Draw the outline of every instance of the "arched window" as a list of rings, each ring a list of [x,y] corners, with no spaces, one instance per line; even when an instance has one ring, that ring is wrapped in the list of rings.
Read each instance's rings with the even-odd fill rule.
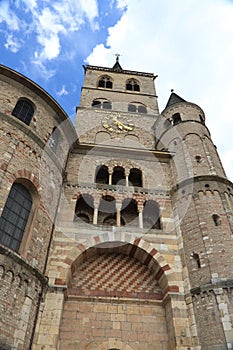
[[[33,116],[34,112],[34,108],[32,104],[28,100],[24,99],[19,99],[16,104],[12,112],[13,117],[14,116],[25,123],[25,124],[29,125]]]
[[[108,184],[109,182],[109,178],[108,167],[104,165],[99,165],[96,169],[95,178],[95,182],[101,184]]]
[[[125,186],[125,172],[123,167],[117,166],[115,168],[114,166],[112,177],[112,184],[114,185],[118,185]]]
[[[182,121],[181,118],[180,113],[176,113],[172,116],[173,124],[173,125],[177,125],[178,124]]]
[[[107,76],[103,76],[103,78],[102,76],[98,82],[98,87],[112,89],[113,85],[111,78]]]
[[[49,146],[52,151],[53,149],[53,152],[57,152],[56,151],[58,147],[58,144],[61,138],[60,134],[60,130],[59,132],[58,128],[54,127],[50,137],[48,141]]]
[[[103,99],[97,99],[92,102],[92,106],[93,108],[106,109],[112,109],[112,105],[110,101]]]
[[[131,185],[137,187],[142,187],[142,174],[141,170],[137,169],[138,168],[134,168],[130,170],[129,179],[129,185]]]
[[[32,198],[30,192],[22,184],[18,183],[14,183],[12,186],[0,219],[0,242],[9,248],[17,252],[19,251],[20,245],[22,241],[25,229],[31,211],[32,205]]]
[[[138,81],[134,79],[129,79],[128,81],[127,79],[126,86],[126,90],[131,91],[135,91],[139,92],[140,91],[140,87]]]
[[[128,111],[133,112],[141,113],[143,114],[147,113],[147,109],[146,106],[142,105],[144,104],[136,103],[137,102],[128,104]]]
[[[149,200],[144,203],[143,216],[143,225],[145,228],[160,229],[161,229],[160,214],[159,206],[156,202],[152,200]]]
[[[75,211],[74,221],[83,222],[88,223],[93,221],[94,205],[94,201],[92,196],[88,194],[85,193],[79,197],[76,204]]]

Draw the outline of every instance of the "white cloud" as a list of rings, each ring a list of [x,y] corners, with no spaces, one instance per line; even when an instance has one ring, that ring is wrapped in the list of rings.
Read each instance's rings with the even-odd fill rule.
[[[17,17],[10,9],[10,5],[8,1],[2,0],[0,3],[0,23],[3,22],[5,22],[10,29],[13,30],[18,30],[20,27],[19,19]]]
[[[121,53],[120,62],[123,68],[128,69],[153,72],[159,75],[156,84],[160,107],[161,111],[166,104],[172,88],[185,99],[200,105],[206,113],[207,125],[210,129],[214,141],[218,146],[222,154],[227,150],[223,146],[226,142],[224,135],[228,135],[229,121],[233,130],[233,119],[231,115],[231,105],[233,86],[233,72],[232,68],[233,56],[232,38],[233,34],[233,3],[226,0],[203,0],[200,5],[194,0],[185,1],[178,0],[174,1],[166,0],[148,0],[145,5],[144,1],[124,0],[119,0],[119,4],[128,5],[124,15],[116,25],[109,29],[109,34],[106,45],[100,44],[94,48],[87,60],[90,64],[109,66],[113,66],[114,62],[112,55],[117,52]],[[233,178],[233,161],[223,164],[228,167],[227,174]],[[229,146],[229,152],[233,151],[233,143]],[[225,130],[226,122],[228,126]]]
[[[98,6],[96,0],[58,0],[50,1],[44,0],[43,2],[36,0],[16,0],[12,2],[5,0],[0,1],[0,23],[3,22],[8,26],[8,40],[4,46],[14,52],[20,47],[16,45],[16,33],[12,34],[12,31],[17,31],[21,30],[24,33],[32,33],[36,34],[37,42],[40,46],[36,48],[32,62],[44,65],[46,61],[54,59],[60,55],[61,49],[61,37],[64,36],[68,37],[73,32],[80,30],[81,26],[88,20],[91,26],[92,30],[98,29],[98,24],[96,21],[98,14]],[[23,18],[18,18],[15,14],[15,9],[23,11],[27,13],[27,17]],[[36,47],[36,41],[33,46]]]
[[[7,36],[6,43],[4,45],[8,50],[14,53],[18,52],[21,46],[21,45],[18,39],[14,38],[13,37],[11,34]]]
[[[63,85],[61,89],[61,90],[56,93],[58,97],[59,96],[68,95],[68,91],[66,89],[64,85]]]
[[[28,9],[26,10],[32,11],[36,10],[34,9],[37,8],[37,0],[22,0],[22,1],[26,7]]]

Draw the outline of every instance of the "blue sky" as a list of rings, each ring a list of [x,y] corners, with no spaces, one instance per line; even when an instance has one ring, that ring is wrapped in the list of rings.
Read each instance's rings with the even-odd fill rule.
[[[204,109],[208,126],[219,151],[229,178],[233,179],[233,114],[232,110],[233,72],[232,68],[233,56],[233,1],[227,0],[108,0],[0,0],[0,63],[8,66],[22,73],[40,85],[54,97],[72,119],[74,119],[75,109],[79,102],[80,91],[83,79],[83,70],[82,65],[86,63],[104,66],[113,66],[115,59],[114,54],[118,52],[122,55],[120,61],[122,68],[150,72],[159,76],[156,80],[156,87],[161,112],[169,97],[171,88],[184,99],[198,104]]]

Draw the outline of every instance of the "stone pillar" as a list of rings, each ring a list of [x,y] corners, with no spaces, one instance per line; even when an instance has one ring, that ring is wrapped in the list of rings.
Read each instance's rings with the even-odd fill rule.
[[[139,228],[143,228],[143,206],[142,205],[138,205],[139,219]]]
[[[112,185],[112,172],[109,172],[109,185]]]
[[[99,201],[95,200],[97,199],[95,197],[94,204],[94,211],[93,220],[93,224],[96,225],[98,224],[98,215]]]
[[[97,225],[98,221],[98,207],[94,207],[93,223],[95,225]]]
[[[122,204],[118,203],[116,205],[116,223],[117,227],[120,227],[121,225],[121,205]]]
[[[125,175],[126,177],[125,182],[125,186],[128,187],[129,185],[129,171],[125,171]]]

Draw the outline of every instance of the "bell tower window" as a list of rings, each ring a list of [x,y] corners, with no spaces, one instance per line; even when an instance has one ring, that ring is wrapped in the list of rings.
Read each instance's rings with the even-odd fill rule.
[[[135,91],[139,92],[140,91],[140,87],[138,81],[134,79],[129,79],[128,81],[127,79],[126,86],[126,90],[131,91]]]
[[[107,76],[103,76],[103,78],[102,76],[98,82],[98,87],[110,89],[112,89],[113,85],[111,78]]]

